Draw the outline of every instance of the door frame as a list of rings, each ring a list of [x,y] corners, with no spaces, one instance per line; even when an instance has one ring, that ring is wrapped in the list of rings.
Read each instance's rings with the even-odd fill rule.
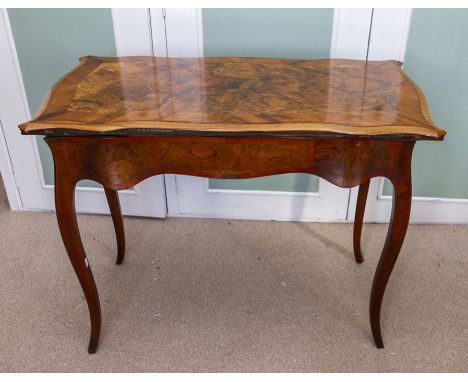
[[[10,205],[12,210],[47,211],[55,211],[54,194],[54,186],[45,184],[36,140],[36,136],[22,136],[17,125],[31,118],[20,67],[7,10],[1,8],[0,19],[0,51],[5,52],[0,58],[0,74],[4,85],[0,91],[1,124],[0,135],[0,169]],[[148,179],[129,190],[119,191],[123,215],[128,215],[157,217],[166,217],[167,213],[166,207],[164,178],[160,176]],[[151,39],[149,33],[146,41],[140,39],[141,31],[148,24],[149,18],[143,26],[139,23],[141,11],[149,15],[147,10],[114,10],[112,13],[116,48],[119,55],[128,55],[139,54],[152,55]],[[102,188],[88,187],[77,187],[75,194],[77,212],[86,213],[109,214],[107,202]]]

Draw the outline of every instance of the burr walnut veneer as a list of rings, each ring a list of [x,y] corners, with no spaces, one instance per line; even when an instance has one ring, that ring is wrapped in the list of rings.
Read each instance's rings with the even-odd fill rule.
[[[401,71],[401,63],[394,61],[369,62],[349,60],[296,60],[253,58],[195,58],[173,59],[146,57],[109,58],[99,57],[84,57],[77,68],[61,79],[51,90],[38,114],[29,122],[20,125],[22,134],[43,134],[54,156],[56,211],[61,234],[69,257],[85,294],[91,320],[90,354],[96,351],[101,327],[100,303],[92,272],[80,239],[74,207],[74,188],[79,179],[93,179],[104,186],[116,232],[118,252],[117,263],[123,263],[125,248],[124,230],[117,191],[131,187],[148,177],[159,174],[179,174],[236,179],[297,172],[315,174],[340,187],[359,187],[354,230],[354,250],[356,262],[361,263],[360,236],[369,183],[371,177],[382,176],[391,180],[394,191],[392,216],[387,237],[374,278],[370,299],[370,323],[376,346],[383,347],[380,324],[380,311],[385,288],[405,237],[411,206],[411,157],[416,140],[442,140],[445,132],[437,128],[431,120],[421,90]]]

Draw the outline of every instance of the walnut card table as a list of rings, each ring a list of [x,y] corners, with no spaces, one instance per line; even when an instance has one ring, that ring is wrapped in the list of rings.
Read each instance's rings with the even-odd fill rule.
[[[379,349],[383,347],[380,323],[381,304],[386,286],[402,245],[409,221],[411,202],[411,162],[413,146],[417,140],[442,140],[446,132],[437,128],[431,120],[423,94],[401,70],[401,63],[396,61],[369,62],[352,60],[296,60],[253,58],[183,58],[127,57],[123,58],[83,57],[79,66],[61,79],[51,90],[39,112],[31,121],[20,125],[21,133],[43,135],[53,154],[55,171],[55,200],[58,223],[64,244],[87,301],[91,322],[89,353],[94,353],[98,346],[101,324],[100,302],[91,269],[80,239],[74,205],[75,184],[82,179],[91,179],[103,185],[109,204],[117,238],[118,251],[117,264],[123,263],[125,249],[124,228],[117,191],[129,188],[148,177],[160,174],[181,174],[215,178],[238,179],[286,173],[307,173],[319,176],[340,187],[359,187],[354,229],[354,252],[356,261],[362,264],[360,237],[370,178],[379,176],[389,178],[394,190],[392,215],[386,241],[375,274],[370,296],[370,323],[375,343]]]

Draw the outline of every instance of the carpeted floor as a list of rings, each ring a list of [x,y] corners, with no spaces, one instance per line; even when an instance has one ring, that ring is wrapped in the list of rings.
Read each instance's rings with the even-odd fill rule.
[[[103,325],[100,347],[95,355],[87,355],[88,315],[85,302],[61,241],[54,213],[10,212],[2,188],[0,197],[0,372],[76,371],[253,372],[302,371],[306,372],[435,371],[468,371],[468,226],[444,225],[410,225],[406,241],[388,287],[382,311],[385,349],[379,350],[373,346],[367,315],[370,287],[387,225],[365,225],[364,236],[365,264],[359,265],[354,262],[352,251],[352,224],[318,224],[188,219],[169,219],[165,220],[126,218],[127,256],[123,266],[114,265],[116,250],[111,218],[104,216],[80,215],[79,220],[83,241],[93,268],[102,303]]]

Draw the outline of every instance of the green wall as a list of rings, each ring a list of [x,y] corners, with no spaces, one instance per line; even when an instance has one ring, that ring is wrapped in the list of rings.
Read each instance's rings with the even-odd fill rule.
[[[447,136],[443,142],[420,142],[416,144],[413,159],[413,195],[418,196],[454,198],[468,198],[468,9],[414,9],[413,11],[408,44],[403,69],[421,87],[427,98],[431,117],[438,126],[447,131]],[[391,195],[391,186],[386,182],[384,189],[384,195]]]
[[[116,56],[111,13],[110,9],[9,9],[8,14],[11,25],[31,114],[34,115],[40,106],[44,97],[55,82],[78,64],[78,57],[86,55]],[[50,150],[40,137],[38,137],[38,145],[46,184],[53,184],[53,165]],[[81,182],[80,185],[91,185],[91,182]]]
[[[333,9],[203,9],[204,56],[244,56],[298,58],[328,58],[330,54],[331,38],[333,23]],[[210,180],[210,188],[225,189],[264,190],[281,191],[318,192],[318,177],[301,174],[286,174],[277,176],[243,180]]]

